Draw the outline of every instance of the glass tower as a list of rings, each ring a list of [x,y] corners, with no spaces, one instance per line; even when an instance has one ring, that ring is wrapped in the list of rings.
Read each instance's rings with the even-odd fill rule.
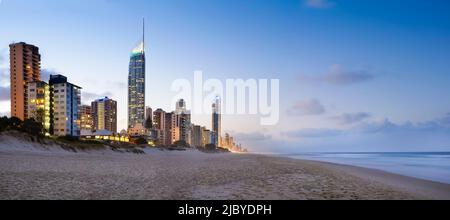
[[[145,51],[144,34],[143,36],[142,42],[135,48],[133,50],[130,57],[129,71],[128,82],[128,127],[132,128],[139,124],[143,126],[145,122]]]
[[[222,146],[221,145],[221,119],[222,115],[221,110],[221,98],[218,96],[217,96],[214,101],[213,105],[212,106],[213,110],[212,117],[212,124],[213,138],[212,142],[218,147]]]

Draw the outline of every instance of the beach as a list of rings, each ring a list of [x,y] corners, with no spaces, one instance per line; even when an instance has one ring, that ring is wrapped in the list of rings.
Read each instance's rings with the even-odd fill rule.
[[[375,200],[450,199],[450,185],[412,178],[376,170],[335,164],[261,155],[243,154],[207,154],[195,150],[179,151],[164,151],[156,149],[145,149],[145,154],[119,153],[106,150],[77,152],[77,153],[61,150],[54,146],[43,149],[36,145],[0,137],[0,200],[15,200],[22,199],[31,200],[40,199],[49,200],[156,200],[307,200]]]

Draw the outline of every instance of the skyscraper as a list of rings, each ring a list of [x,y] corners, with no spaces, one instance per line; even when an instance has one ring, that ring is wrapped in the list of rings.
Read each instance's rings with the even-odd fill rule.
[[[190,144],[194,147],[202,147],[202,127],[198,125],[193,125],[192,128],[192,144]]]
[[[92,131],[94,126],[93,126],[92,109],[91,105],[81,105],[79,111],[79,116],[78,118],[80,122],[80,129],[83,130],[88,131]]]
[[[27,84],[27,101],[28,99],[27,108],[27,114],[28,118],[33,118],[36,122],[40,122],[43,126],[46,134],[50,134],[50,88],[48,84],[44,82],[40,81],[35,81]]]
[[[131,54],[129,66],[128,87],[128,127],[131,128],[139,124],[144,126],[145,120],[145,61],[145,22],[143,25],[143,38],[141,43],[133,50]]]
[[[221,99],[220,97],[216,97],[212,106],[212,131],[214,133],[214,137],[212,141],[217,147],[220,147],[221,143]]]
[[[107,97],[93,101],[91,105],[94,128],[94,130],[105,130],[109,131],[113,133],[117,133],[117,102]]]
[[[68,82],[66,77],[61,75],[51,75],[49,83],[50,85],[50,119],[50,128],[51,134],[58,136],[67,136],[80,137],[80,130],[78,117],[79,113],[79,108],[81,104],[81,87],[72,84]]]
[[[35,81],[40,81],[41,67],[41,57],[39,53],[39,48],[33,45],[30,45],[23,42],[12,44],[10,46],[10,82],[11,110],[11,116],[24,120],[28,118],[27,107],[28,104],[27,83]]]
[[[176,105],[176,109],[175,113],[177,114],[181,114],[186,113],[187,109],[186,111],[187,107],[186,109],[186,103],[184,99],[181,99],[177,101]]]
[[[145,124],[145,128],[149,129],[149,130],[153,128],[153,110],[152,108],[147,106],[146,109],[145,120],[146,118]]]
[[[182,99],[180,99],[176,104],[176,109],[172,119],[172,138],[174,142],[177,141],[184,141],[188,144],[191,144],[192,140],[191,139],[191,114],[186,108],[186,102]]]
[[[164,145],[168,146],[173,144],[174,142],[172,136],[172,122],[174,117],[174,113],[173,112],[169,112],[165,114],[165,127],[164,132],[165,136]]]
[[[157,138],[158,144],[162,145],[166,145],[166,122],[165,118],[166,116],[166,112],[161,109],[157,109],[157,110],[153,112],[153,127],[157,133]]]

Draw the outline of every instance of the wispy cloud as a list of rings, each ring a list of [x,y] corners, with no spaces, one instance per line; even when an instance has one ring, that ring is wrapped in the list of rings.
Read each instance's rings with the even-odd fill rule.
[[[44,81],[48,82],[50,78],[50,75],[55,75],[60,74],[56,71],[51,69],[42,69],[41,72],[41,80]]]
[[[428,121],[417,123],[408,122],[404,123],[395,123],[386,118],[387,119],[369,120],[365,120],[371,117],[371,115],[367,113],[358,113],[354,114],[345,114],[338,118],[344,123],[356,124],[357,125],[348,129],[318,128],[308,128],[296,130],[295,131],[283,132],[281,134],[287,137],[294,138],[321,138],[348,135],[384,134],[415,133],[425,132],[438,133],[450,133],[450,112],[443,117],[442,117]]]
[[[345,125],[358,123],[367,119],[371,117],[371,114],[363,112],[359,112],[361,113],[347,113],[337,116],[332,117],[332,119],[336,121],[340,124]]]
[[[318,129],[314,128],[310,128],[306,129],[302,129],[294,131],[287,132],[283,132],[282,135],[283,135],[290,138],[319,138],[332,137],[341,135],[345,133],[345,131],[336,129],[332,129],[322,128]]]
[[[336,3],[329,0],[304,0],[304,2],[307,7],[320,9],[324,9],[333,7],[337,4]]]
[[[301,74],[298,78],[301,82],[306,83],[304,82],[324,83],[341,86],[348,85],[365,82],[375,79],[375,75],[370,72],[370,71],[366,69],[351,71],[345,70],[341,65],[335,64],[337,65],[333,65],[327,73],[321,75],[315,76]]]
[[[6,101],[10,100],[10,87],[8,86],[0,86],[0,101]]]
[[[258,132],[254,132],[252,133],[236,133],[235,136],[239,141],[261,141],[268,140],[272,139],[272,136],[264,134],[265,133]]]
[[[324,106],[318,100],[314,99],[310,99],[310,100],[299,101],[295,103],[292,107],[288,109],[288,114],[294,116],[299,116],[316,115],[320,115],[325,113],[326,111]]]
[[[3,49],[0,49],[0,65],[1,65],[6,61],[6,57],[5,52],[7,50]],[[1,2],[1,0],[0,0],[0,4]]]
[[[112,93],[111,92],[99,93],[83,92],[82,95],[82,102],[86,104],[90,104],[93,101],[100,98],[105,97],[112,97]]]
[[[10,117],[10,115],[11,115],[9,111],[7,112],[0,112],[0,117],[1,117],[5,116]]]

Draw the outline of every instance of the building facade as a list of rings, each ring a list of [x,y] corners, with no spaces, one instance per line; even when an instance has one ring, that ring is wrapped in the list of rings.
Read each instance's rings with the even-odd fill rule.
[[[202,147],[206,147],[205,146],[212,143],[212,138],[211,140],[212,134],[212,132],[204,127],[202,129]]]
[[[27,112],[26,114],[28,118],[33,118],[37,122],[39,122],[43,125],[45,134],[48,135],[50,134],[50,87],[46,82],[39,81],[35,81],[27,84],[27,98],[28,102],[27,107]]]
[[[40,81],[41,67],[41,56],[39,53],[39,48],[33,45],[27,44],[23,42],[18,43],[10,44],[10,81],[11,113],[11,117],[16,117],[22,120],[28,119],[28,113],[27,108],[29,101],[27,100],[28,96],[28,91],[27,87],[28,83],[36,81]]]
[[[50,87],[50,130],[52,135],[59,136],[68,136],[79,137],[80,135],[79,121],[78,118],[79,107],[81,104],[81,87],[75,85],[68,82],[66,77],[61,75],[51,75],[49,83]]]
[[[212,106],[212,131],[214,134],[213,141],[212,139],[212,144],[214,144],[219,147],[220,147],[221,143],[221,99],[220,97],[216,97]]]
[[[166,116],[166,112],[161,109],[157,109],[157,110],[153,112],[153,127],[156,133],[156,135],[157,143],[160,145],[166,145],[166,122],[165,118]]]
[[[147,106],[146,108],[145,115],[145,119],[146,119],[145,123],[145,127],[148,129],[152,129],[153,127],[153,110],[152,108]]]
[[[92,114],[93,122],[93,129],[98,131],[99,130],[105,130],[109,131],[113,133],[117,133],[117,102],[107,97],[100,99],[98,99],[91,103]]]
[[[145,55],[145,39],[144,34],[142,41],[132,52],[130,58],[129,68],[128,83],[128,127],[131,128],[137,125],[137,124],[144,125],[145,121],[145,75],[146,71],[145,66],[146,62]]]
[[[93,125],[92,108],[90,105],[81,105],[79,111],[79,118],[78,116],[79,122],[79,126],[81,130],[90,131],[92,131],[94,126]]]
[[[197,125],[193,125],[192,128],[192,146],[195,147],[203,147],[204,145],[202,143],[202,127]]]
[[[165,114],[165,127],[164,131],[165,135],[164,145],[167,146],[172,145],[174,142],[172,136],[172,122],[174,115],[174,113],[172,112]]]

